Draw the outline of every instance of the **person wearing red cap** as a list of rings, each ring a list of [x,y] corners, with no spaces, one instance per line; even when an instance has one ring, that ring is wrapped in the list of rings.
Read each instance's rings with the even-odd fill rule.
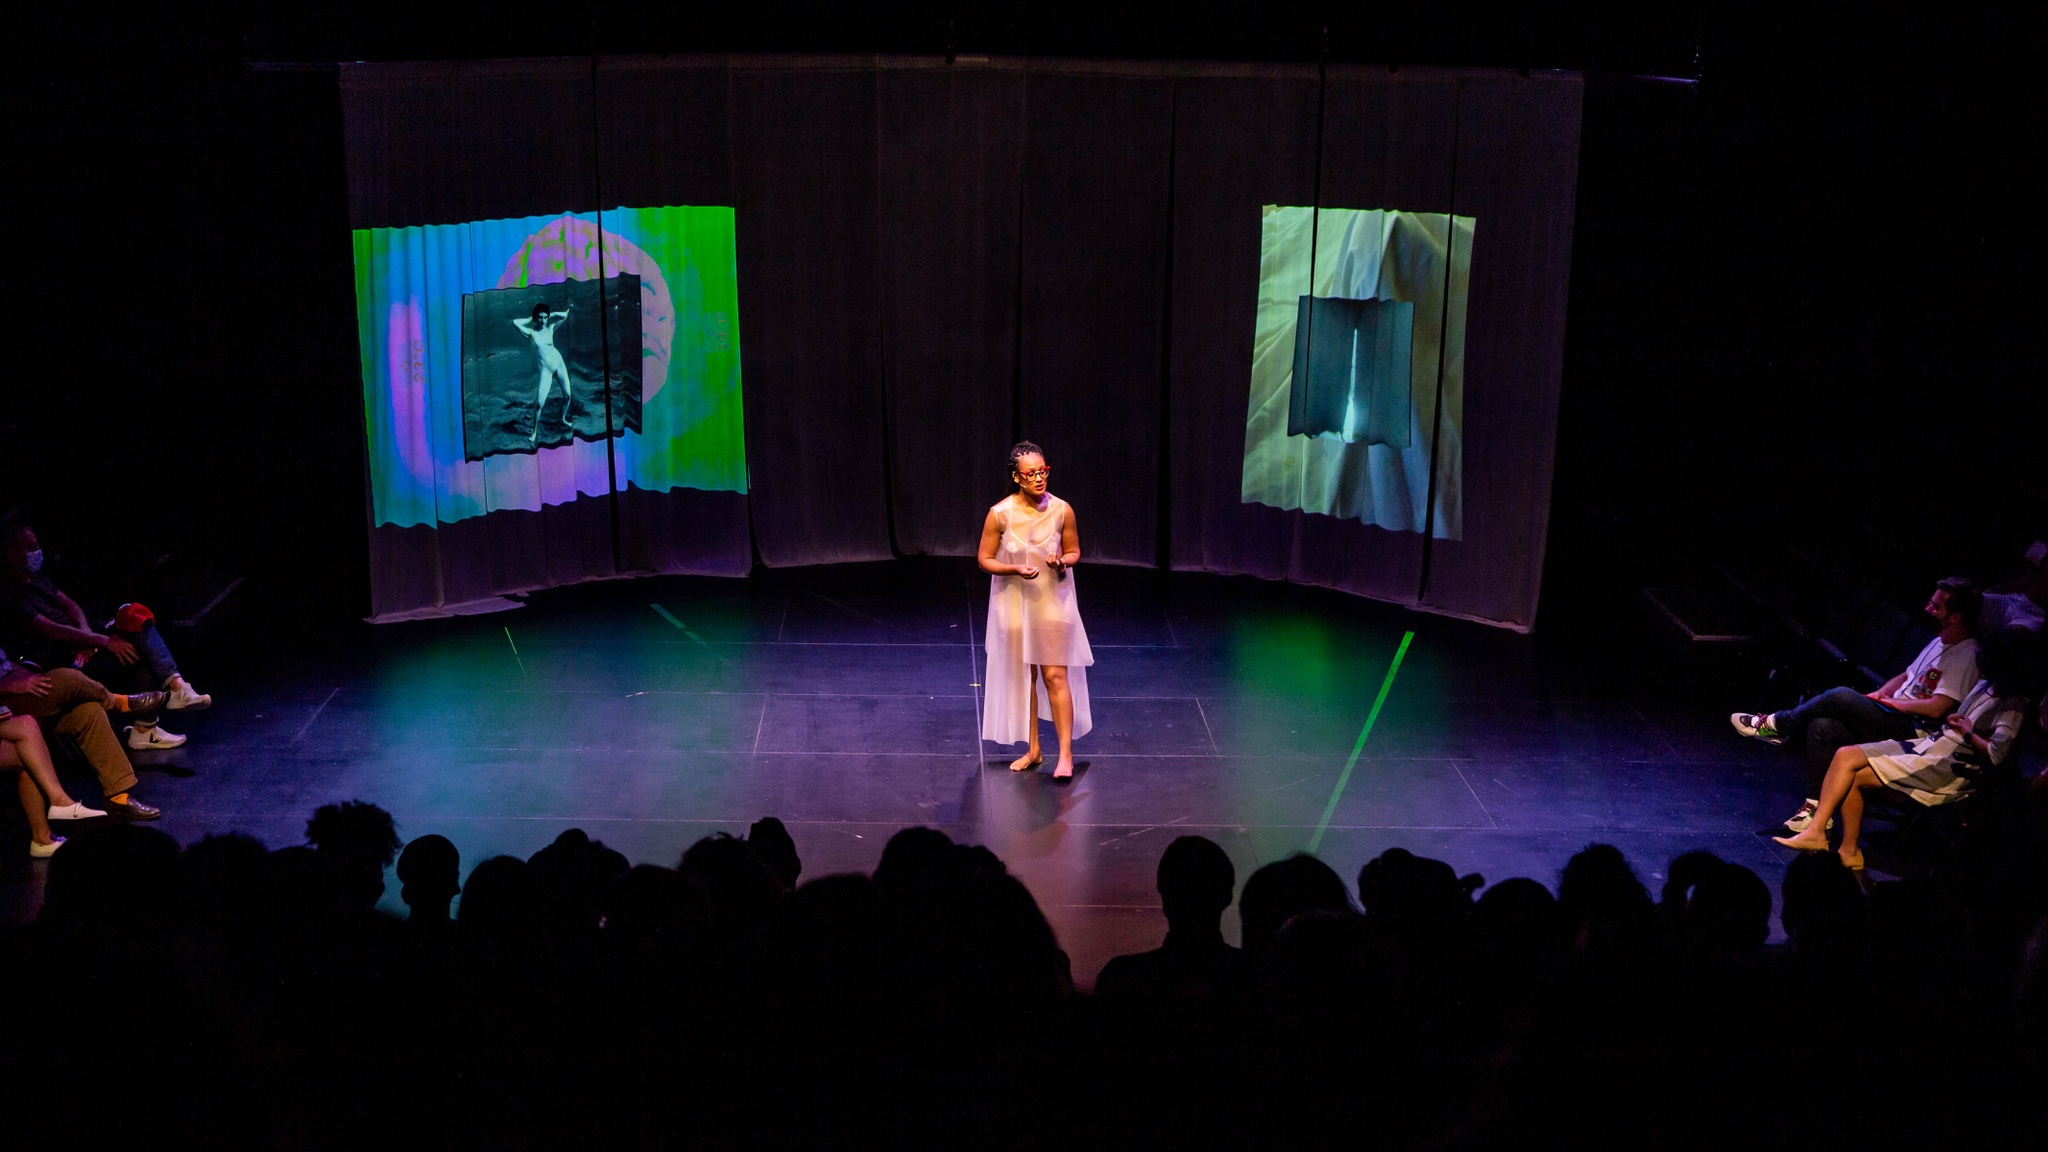
[[[211,706],[211,695],[197,692],[179,671],[176,661],[155,627],[153,613],[142,604],[124,604],[103,631],[92,628],[82,607],[56,587],[43,572],[41,544],[32,528],[19,524],[6,531],[4,571],[0,571],[0,643],[14,648],[22,658],[45,668],[76,667],[103,681],[140,691],[161,690],[166,694],[167,711],[198,710]],[[136,716],[127,733],[127,745],[134,750],[175,748],[187,738],[164,730],[150,717]]]

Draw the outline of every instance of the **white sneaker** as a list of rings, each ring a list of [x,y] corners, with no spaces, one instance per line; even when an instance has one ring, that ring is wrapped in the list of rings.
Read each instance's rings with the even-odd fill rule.
[[[180,675],[171,677],[165,686],[168,697],[165,708],[174,711],[207,709],[211,703],[211,695],[199,693]]]
[[[45,844],[31,841],[30,848],[30,854],[32,858],[45,859],[52,857],[67,841],[64,837],[53,837],[52,842]]]
[[[1781,745],[1786,742],[1784,737],[1775,730],[1772,714],[1738,713],[1731,714],[1730,721],[1735,730],[1741,735],[1775,745]]]
[[[132,750],[152,750],[176,748],[187,742],[186,736],[169,733],[158,726],[147,727],[129,726],[127,730],[127,746]]]
[[[62,806],[51,806],[47,811],[47,818],[51,820],[78,820],[95,818],[107,815],[105,811],[90,808],[82,803],[75,802]]]
[[[1810,825],[1818,806],[1818,800],[1805,800],[1794,816],[1784,821],[1784,826],[1795,835],[1804,832]],[[1832,830],[1835,825],[1835,819],[1831,815],[1824,830]]]

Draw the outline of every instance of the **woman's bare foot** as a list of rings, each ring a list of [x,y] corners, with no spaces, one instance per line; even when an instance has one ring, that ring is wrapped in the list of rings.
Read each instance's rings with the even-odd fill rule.
[[[1071,778],[1075,772],[1071,756],[1062,756],[1057,763],[1052,776],[1056,779],[1062,779]]]
[[[1042,752],[1036,748],[1031,748],[1022,756],[1012,762],[1009,767],[1012,772],[1021,772],[1037,766],[1042,763]]]
[[[1865,870],[1865,859],[1859,849],[1846,845],[1839,853],[1839,857],[1844,865],[1852,871]]]
[[[1774,842],[1786,847],[1801,851],[1826,851],[1829,847],[1824,832],[1810,825],[1807,830],[1790,837],[1773,837]]]

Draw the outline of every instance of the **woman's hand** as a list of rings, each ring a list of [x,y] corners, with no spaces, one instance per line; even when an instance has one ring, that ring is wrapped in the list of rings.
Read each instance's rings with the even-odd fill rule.
[[[1039,573],[1038,568],[1033,565],[1026,564],[1012,566],[1012,574],[1028,579],[1034,579]]]
[[[1047,567],[1057,576],[1062,575],[1068,566],[1065,561],[1063,556],[1048,556],[1045,562]]]

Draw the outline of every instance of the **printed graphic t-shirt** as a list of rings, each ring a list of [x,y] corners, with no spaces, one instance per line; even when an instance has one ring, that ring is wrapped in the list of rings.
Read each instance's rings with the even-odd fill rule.
[[[1979,679],[1976,660],[1977,646],[1975,639],[1966,639],[1946,647],[1937,636],[1924,648],[1907,669],[1904,686],[1896,693],[1897,698],[1909,700],[1926,700],[1938,694],[1957,701],[1965,697]]]

